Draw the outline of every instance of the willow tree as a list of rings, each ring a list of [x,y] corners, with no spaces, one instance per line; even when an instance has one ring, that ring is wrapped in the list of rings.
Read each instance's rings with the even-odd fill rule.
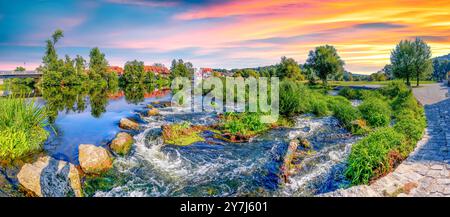
[[[310,51],[308,58],[306,62],[306,65],[311,68],[322,81],[325,86],[327,85],[327,79],[343,72],[344,70],[343,66],[345,64],[337,53],[337,51],[334,47],[329,45],[322,46],[316,47],[314,51]]]

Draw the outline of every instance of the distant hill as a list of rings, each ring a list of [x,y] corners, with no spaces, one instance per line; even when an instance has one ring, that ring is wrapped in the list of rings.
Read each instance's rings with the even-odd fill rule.
[[[446,60],[450,61],[450,52],[449,54],[441,56],[439,56],[432,59],[436,59],[440,61],[445,60]]]

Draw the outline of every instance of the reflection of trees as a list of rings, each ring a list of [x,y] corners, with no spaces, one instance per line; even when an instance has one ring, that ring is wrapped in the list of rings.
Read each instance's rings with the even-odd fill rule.
[[[99,88],[92,88],[89,92],[89,98],[91,109],[91,114],[92,116],[97,118],[101,116],[105,111],[106,113],[106,107],[108,103],[108,91],[107,89]]]
[[[85,97],[87,93],[87,90],[81,86],[73,86],[71,87],[46,87],[42,89],[42,95],[46,102],[46,106],[50,121],[53,123],[57,116],[59,111],[63,111],[70,112],[68,111],[81,112],[86,109],[85,101]]]
[[[102,85],[98,86],[89,86],[91,87],[83,86],[59,87],[43,87],[41,91],[43,97],[46,102],[47,111],[51,122],[54,122],[59,112],[63,111],[68,112],[82,112],[86,110],[87,104],[87,100],[88,98],[91,109],[91,115],[97,118],[101,116],[106,110],[110,97],[116,95],[121,91],[118,87],[112,88]],[[124,92],[125,98],[127,102],[136,104],[140,102],[144,101],[145,93],[151,93],[155,89],[153,85],[137,84],[130,84],[121,88]]]
[[[136,104],[143,101],[144,100],[145,86],[145,85],[137,83],[133,84],[130,83],[123,87],[125,94],[125,100],[130,103]]]

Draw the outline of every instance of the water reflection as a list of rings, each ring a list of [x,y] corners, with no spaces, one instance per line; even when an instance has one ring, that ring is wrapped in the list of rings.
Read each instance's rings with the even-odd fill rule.
[[[71,112],[75,112],[79,113],[84,112],[87,108],[87,103],[90,107],[90,112],[93,117],[99,118],[106,110],[109,100],[117,99],[125,95],[125,100],[129,103],[137,104],[144,101],[146,95],[150,95],[155,91],[155,87],[150,84],[131,84],[121,87],[110,88],[106,87],[90,87],[82,86],[60,87],[46,87],[41,89],[42,96],[45,101],[49,116],[52,123],[56,120],[59,112],[63,112],[67,113]]]

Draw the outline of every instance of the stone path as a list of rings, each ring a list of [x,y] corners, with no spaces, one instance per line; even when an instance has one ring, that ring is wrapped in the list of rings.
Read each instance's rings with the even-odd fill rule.
[[[427,84],[422,87],[413,89],[414,95],[425,107],[428,125],[424,137],[418,143],[416,148],[404,162],[400,165],[391,173],[379,179],[369,186],[366,185],[356,186],[346,189],[342,189],[322,195],[321,196],[403,196],[415,196],[419,197],[438,196],[443,196],[450,197],[450,99],[448,96],[450,90],[446,85],[440,84]]]

